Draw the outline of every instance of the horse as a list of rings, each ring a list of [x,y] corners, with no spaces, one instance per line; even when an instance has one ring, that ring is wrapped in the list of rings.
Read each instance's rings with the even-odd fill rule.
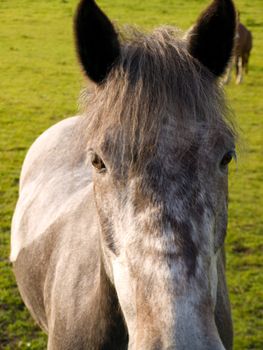
[[[227,229],[228,183],[228,165],[235,154],[236,132],[225,101],[220,81],[232,54],[236,24],[236,12],[232,0],[213,0],[198,18],[191,32],[186,37],[173,27],[160,27],[147,34],[134,29],[122,35],[94,0],[81,0],[74,19],[77,54],[84,73],[94,84],[93,90],[81,94],[82,110],[79,115],[62,121],[45,131],[32,145],[23,164],[20,180],[19,196],[12,222],[11,251],[10,257],[21,296],[34,319],[48,335],[48,350],[112,349],[147,350],[215,350],[232,349],[233,337],[231,310],[225,274],[224,242]]]
[[[232,62],[230,64],[224,81],[227,85],[230,81],[231,77],[231,72],[233,65],[235,65],[236,71],[236,84],[241,84],[243,80],[244,70],[247,75],[249,70],[248,66],[249,60],[253,44],[253,39],[252,34],[243,24],[239,22],[238,24],[236,38],[234,53]]]

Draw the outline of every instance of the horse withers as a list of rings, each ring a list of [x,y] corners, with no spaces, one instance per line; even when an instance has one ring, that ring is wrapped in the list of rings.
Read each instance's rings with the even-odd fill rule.
[[[226,75],[224,79],[224,83],[228,84],[231,79],[231,71],[234,64],[236,75],[236,84],[239,84],[243,82],[244,71],[247,75],[249,70],[248,64],[253,44],[253,39],[252,34],[242,23],[238,23],[236,36],[235,41],[234,54],[231,62],[228,67]]]
[[[32,316],[48,335],[48,350],[102,349],[157,350],[215,350],[232,349],[232,326],[230,306],[225,276],[224,246],[227,224],[228,182],[228,165],[235,153],[235,130],[227,116],[227,110],[219,79],[224,72],[232,53],[236,23],[236,13],[232,0],[214,0],[198,19],[191,32],[185,37],[171,27],[161,27],[148,34],[130,31],[121,39],[113,25],[93,0],[82,0],[78,8],[75,23],[76,43],[79,58],[85,73],[95,84],[94,92],[83,94],[83,114],[63,121],[52,127],[39,137],[28,152],[21,173],[19,197],[12,224],[11,259],[21,295]]]

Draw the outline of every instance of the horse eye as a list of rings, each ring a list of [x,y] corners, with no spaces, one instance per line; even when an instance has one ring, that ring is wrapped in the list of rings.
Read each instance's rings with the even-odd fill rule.
[[[235,151],[231,150],[232,151],[228,151],[224,156],[221,161],[220,165],[222,166],[220,167],[226,167],[231,161],[235,156]]]
[[[100,157],[95,153],[93,153],[91,157],[91,162],[94,168],[95,168],[100,172],[106,171],[106,167],[104,163]]]

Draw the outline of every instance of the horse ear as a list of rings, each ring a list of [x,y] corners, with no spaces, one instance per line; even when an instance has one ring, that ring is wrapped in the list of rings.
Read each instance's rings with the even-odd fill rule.
[[[120,54],[120,46],[117,34],[112,24],[108,18],[100,9],[96,4],[94,0],[82,0],[78,7],[75,19],[75,32],[77,52],[81,63],[87,76],[96,83],[101,83],[107,76],[107,75],[118,58]]]
[[[214,0],[208,8],[201,14],[191,32],[188,44],[188,49],[191,55],[197,59],[213,73],[217,76],[222,75],[231,57],[233,49],[236,29],[236,11],[232,0]]]

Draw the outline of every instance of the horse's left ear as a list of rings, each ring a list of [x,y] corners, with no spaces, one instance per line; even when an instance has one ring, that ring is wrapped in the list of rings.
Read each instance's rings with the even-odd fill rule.
[[[105,14],[100,9],[96,4],[94,0],[81,0],[76,13],[75,22],[75,29],[76,43],[78,55],[85,72],[90,79],[99,84],[104,81],[114,64],[118,60],[120,53],[120,46],[117,34],[111,22]]]
[[[196,24],[190,33],[190,36],[188,44],[188,49],[191,55],[197,59],[213,73],[217,76],[219,76],[223,74],[231,57],[234,45],[236,29],[236,11],[232,0],[214,0],[210,6],[201,14]]]

